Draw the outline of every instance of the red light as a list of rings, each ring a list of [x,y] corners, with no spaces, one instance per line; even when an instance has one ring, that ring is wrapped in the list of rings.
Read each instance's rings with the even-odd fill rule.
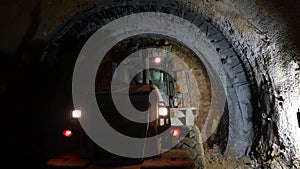
[[[71,130],[67,129],[63,131],[63,135],[66,137],[71,137],[73,134]]]
[[[179,137],[181,133],[180,129],[172,129],[170,132],[171,135],[173,135],[173,137]]]

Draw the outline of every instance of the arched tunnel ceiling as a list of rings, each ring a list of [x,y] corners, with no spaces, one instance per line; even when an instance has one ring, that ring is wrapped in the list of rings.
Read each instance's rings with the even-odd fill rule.
[[[294,117],[295,113],[299,107],[299,57],[300,41],[298,16],[300,15],[299,1],[285,1],[284,3],[280,1],[236,1],[232,0],[210,1],[183,1],[184,4],[196,9],[197,11],[211,21],[213,25],[223,33],[237,52],[247,70],[247,74],[253,87],[252,89],[254,109],[254,117],[256,120],[256,135],[254,141],[260,149],[255,152],[270,159],[273,156],[280,155],[289,160],[300,157],[300,143],[296,140],[300,139],[299,129],[297,127],[297,121]],[[6,23],[1,29],[1,51],[8,55],[14,55],[18,48],[22,50],[31,45],[39,44],[51,39],[57,29],[75,13],[80,10],[86,5],[96,1],[92,1],[85,0],[74,3],[74,1],[33,1],[25,3],[17,0],[13,4],[9,1],[3,1],[1,7],[1,16]],[[25,58],[21,58],[21,64],[24,60],[28,63],[35,62],[38,58],[28,56]],[[17,22],[10,22],[13,20]]]
[[[192,50],[203,62],[210,76],[211,81],[218,93],[216,97],[211,99],[219,99],[220,104],[224,105],[227,99],[229,110],[229,129],[228,146],[243,155],[248,155],[251,148],[253,138],[252,123],[251,119],[252,115],[252,106],[250,102],[251,96],[249,86],[242,64],[234,50],[221,33],[208,21],[193,11],[179,4],[171,2],[163,2],[152,1],[151,7],[147,7],[148,1],[138,1],[134,2],[121,4],[110,2],[93,6],[75,16],[70,22],[63,27],[51,41],[42,59],[43,62],[55,64],[61,60],[73,56],[67,56],[69,43],[73,41],[73,45],[78,46],[77,40],[79,43],[79,47],[81,42],[100,27],[101,31],[97,31],[91,38],[99,37],[100,42],[94,42],[97,44],[104,44],[96,48],[102,53],[106,53],[108,48],[114,43],[128,37],[146,33],[159,34],[169,36],[178,40]],[[207,140],[208,136],[202,132],[202,140]],[[86,51],[91,58],[95,54],[92,52]],[[152,10],[162,12],[157,14],[151,12]],[[83,56],[79,56],[78,60],[85,60]],[[89,72],[88,68],[92,65],[90,64],[84,72]],[[183,18],[178,18],[183,13]],[[84,80],[86,85],[89,80]],[[74,39],[68,42],[68,38]],[[214,109],[208,110],[213,113]],[[105,28],[102,31],[101,25]],[[62,51],[67,51],[67,53],[62,53]],[[104,35],[99,33],[103,31]],[[124,31],[127,33],[119,33]],[[187,11],[183,12],[185,8]],[[90,43],[90,40],[86,43]],[[82,86],[84,88],[88,87]]]
[[[56,28],[79,8],[92,2],[96,2],[100,0],[83,0],[74,2],[70,0],[59,1],[33,0],[29,0],[25,2],[21,0],[13,0],[15,1],[5,0],[1,2],[0,9],[0,17],[3,22],[0,33],[1,37],[0,44],[0,51],[10,54],[15,52],[19,46],[26,32],[35,30],[28,30],[33,28],[29,26],[32,21],[36,23],[35,27],[40,27],[37,36],[42,39],[47,38]],[[282,21],[287,24],[290,37],[296,44],[298,49],[300,48],[300,41],[299,43],[300,35],[299,30],[300,25],[299,20],[300,15],[299,10],[300,6],[299,1],[290,0],[282,1],[278,0],[268,1],[262,0],[260,1],[255,1],[259,8],[263,9],[267,13],[271,15],[273,19]],[[191,4],[197,3],[196,7],[201,5],[200,9],[203,10],[204,8],[208,9],[208,14],[212,14],[214,10],[209,10],[218,4],[221,6],[225,6],[226,11],[235,11],[237,15],[244,17],[243,15],[248,13],[248,14],[253,12],[251,7],[250,9],[248,5],[241,5],[250,2],[255,2],[250,0],[244,1],[226,0],[222,1],[210,0],[212,1],[193,0],[187,1]],[[245,17],[246,21],[249,18]],[[248,22],[254,22],[253,20]],[[34,35],[37,32],[33,32]]]

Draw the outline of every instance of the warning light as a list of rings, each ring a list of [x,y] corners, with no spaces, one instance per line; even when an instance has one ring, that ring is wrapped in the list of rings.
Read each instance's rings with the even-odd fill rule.
[[[170,132],[170,134],[174,137],[178,137],[182,134],[181,133],[180,129],[172,129]]]
[[[67,129],[62,132],[65,137],[71,137],[73,134],[71,130]]]

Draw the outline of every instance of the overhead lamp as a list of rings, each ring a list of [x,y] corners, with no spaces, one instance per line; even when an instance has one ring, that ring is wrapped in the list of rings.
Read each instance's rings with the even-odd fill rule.
[[[156,57],[154,60],[155,63],[160,63],[161,62],[161,58],[160,57]]]

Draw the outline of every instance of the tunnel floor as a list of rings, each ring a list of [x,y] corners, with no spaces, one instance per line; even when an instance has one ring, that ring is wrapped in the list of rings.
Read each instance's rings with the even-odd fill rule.
[[[161,155],[161,158],[152,158],[144,159],[143,163],[139,164],[129,165],[116,166],[106,165],[93,164],[88,160],[76,154],[67,154],[55,157],[47,161],[47,165],[45,169],[81,169],[196,169],[194,168],[201,169],[203,168],[208,169],[246,169],[261,168],[261,166],[255,161],[247,157],[238,157],[238,154],[232,150],[227,152],[226,154],[221,154],[217,146],[214,146],[213,148],[205,150],[205,156],[203,159],[203,166],[199,167],[194,166],[193,160],[187,151],[179,151],[173,150],[168,152]]]
[[[162,168],[169,169],[192,169],[193,167],[193,160],[187,151],[177,150],[171,150],[162,154],[160,157],[156,157],[144,159],[142,163],[130,165],[121,165],[116,166],[108,165],[103,165],[95,164],[86,159],[81,157],[81,155],[71,154],[62,155],[51,159],[47,161],[47,169],[54,169],[58,168],[63,169],[61,168],[69,169],[73,168],[90,169],[159,169],[157,168],[164,169]]]

